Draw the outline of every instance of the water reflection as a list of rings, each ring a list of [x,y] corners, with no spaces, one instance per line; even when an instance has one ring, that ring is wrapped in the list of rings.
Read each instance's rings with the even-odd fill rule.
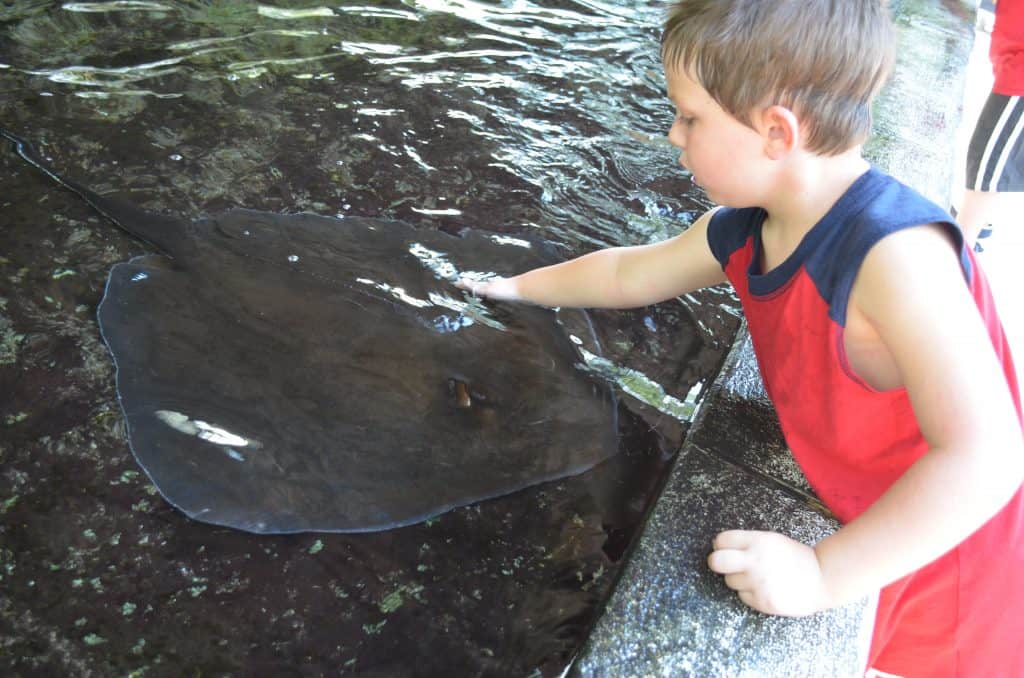
[[[250,99],[247,112],[255,116],[272,107],[279,112],[279,131],[300,137],[313,128],[354,145],[339,157],[366,154],[369,160],[386,155],[415,164],[406,175],[458,172],[447,185],[466,187],[465,168],[450,161],[471,153],[482,172],[541,196],[540,214],[524,215],[517,225],[542,230],[545,236],[580,246],[652,240],[667,235],[657,210],[682,207],[677,199],[689,188],[674,167],[671,151],[656,143],[637,143],[637,139],[659,139],[670,117],[662,97],[653,42],[662,9],[660,3],[642,3],[626,8],[586,2],[565,3],[564,7],[429,0],[384,6],[276,7],[246,3],[72,3],[57,11],[31,11],[14,24],[6,62],[11,73],[45,87],[61,87],[62,116],[84,119],[134,117],[149,98],[182,97],[210,106],[238,106],[238,97]],[[449,214],[463,223],[487,223],[473,215]],[[68,105],[65,95],[92,99],[81,106]],[[440,143],[436,131],[444,129],[452,141]],[[282,138],[281,142],[297,147],[299,139]]]

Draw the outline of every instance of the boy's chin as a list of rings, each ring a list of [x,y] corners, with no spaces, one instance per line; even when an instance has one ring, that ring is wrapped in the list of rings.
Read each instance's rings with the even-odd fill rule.
[[[728,196],[719,195],[720,193],[702,184],[697,183],[697,185],[703,192],[707,198],[717,205],[722,205],[732,207],[733,205],[729,204]]]
[[[758,205],[751,201],[749,197],[746,198],[728,193],[724,193],[714,188],[707,186],[691,173],[690,181],[695,186],[700,189],[709,200],[716,205],[733,208],[757,207]]]
[[[749,199],[743,199],[736,196],[722,195],[710,190],[704,189],[705,194],[712,203],[719,206],[737,209],[759,207],[761,206]]]
[[[717,205],[732,207],[738,207],[732,203],[731,196],[722,193],[714,188],[709,187],[695,176],[691,174],[691,181],[693,185],[700,189],[708,199]]]

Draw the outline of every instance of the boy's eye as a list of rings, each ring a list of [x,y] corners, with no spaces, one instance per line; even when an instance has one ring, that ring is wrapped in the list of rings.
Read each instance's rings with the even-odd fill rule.
[[[687,116],[681,113],[676,115],[676,120],[684,125],[684,126],[689,127],[695,122],[695,118],[691,116]]]

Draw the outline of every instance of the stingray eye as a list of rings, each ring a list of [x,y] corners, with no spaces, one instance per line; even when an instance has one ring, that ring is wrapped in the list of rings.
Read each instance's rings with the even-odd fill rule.
[[[464,381],[452,378],[448,380],[449,390],[454,398],[456,406],[461,409],[466,409],[472,406],[472,400],[468,384]]]
[[[464,382],[460,381],[456,383],[456,403],[459,408],[468,408],[472,405],[472,401],[467,384]]]

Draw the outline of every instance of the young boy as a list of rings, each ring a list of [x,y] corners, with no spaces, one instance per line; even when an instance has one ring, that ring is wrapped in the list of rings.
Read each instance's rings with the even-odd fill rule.
[[[549,306],[626,307],[647,305],[729,279],[742,302],[767,390],[775,404],[787,442],[816,492],[845,525],[812,548],[776,533],[730,530],[716,536],[708,563],[747,605],[768,614],[806,615],[881,591],[869,659],[870,672],[913,676],[1024,676],[1024,653],[1019,647],[1024,616],[1024,447],[1015,369],[984,278],[957,227],[945,212],[863,160],[860,148],[870,129],[870,104],[891,66],[892,30],[883,0],[680,0],[671,10],[662,39],[663,66],[677,115],[668,139],[681,150],[680,162],[721,207],[706,214],[682,235],[654,245],[610,249],[506,279],[460,283],[463,288],[494,299],[521,300]]]

